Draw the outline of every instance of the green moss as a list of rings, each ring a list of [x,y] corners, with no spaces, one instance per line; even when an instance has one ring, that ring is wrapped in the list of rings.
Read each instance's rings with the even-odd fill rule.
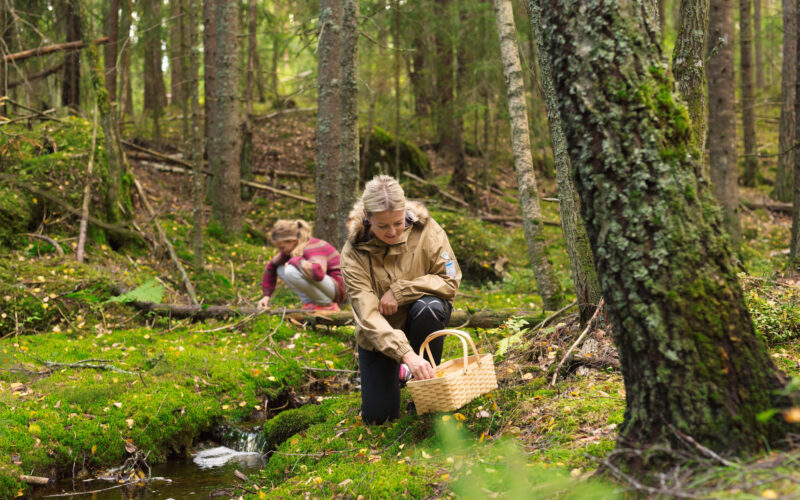
[[[395,151],[397,143],[395,137],[381,127],[375,126],[372,131],[370,138],[368,154],[364,163],[361,167],[363,174],[362,180],[366,181],[379,174],[395,174]],[[430,173],[431,169],[427,156],[414,144],[401,138],[399,144],[399,165],[400,171],[407,171],[424,178]],[[360,149],[363,152],[365,131],[361,131]]]
[[[288,438],[297,433],[305,430],[312,425],[324,421],[327,415],[326,411],[322,406],[312,405],[306,405],[301,408],[285,411],[266,422],[262,431],[262,435],[264,439],[265,445],[264,451],[274,450]]]
[[[0,186],[0,247],[11,247],[20,242],[20,234],[26,231],[33,219],[33,210],[32,203],[28,195],[21,190],[8,187]]]

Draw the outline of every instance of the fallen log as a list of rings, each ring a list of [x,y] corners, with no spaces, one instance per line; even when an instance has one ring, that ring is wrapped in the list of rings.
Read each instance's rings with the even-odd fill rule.
[[[464,207],[469,208],[469,204],[465,201],[451,194],[440,188],[436,185],[421,178],[414,174],[410,172],[404,171],[403,174],[418,183],[426,186],[430,186],[434,188],[439,194]]]
[[[235,317],[251,315],[283,315],[287,318],[300,322],[307,322],[319,325],[338,326],[354,325],[352,312],[348,311],[332,312],[309,312],[309,310],[276,308],[265,310],[249,307],[215,306],[197,306],[174,304],[158,304],[151,302],[134,301],[129,303],[138,310],[160,316],[168,316],[174,319],[190,318],[197,321],[212,319],[220,320]],[[475,311],[453,310],[449,323],[450,327],[464,328],[468,327],[479,328],[492,328],[500,326],[511,317],[522,317],[532,324],[539,318],[540,314],[532,311],[520,310],[481,310]]]
[[[9,62],[22,60],[50,53],[75,49],[80,49],[84,48],[84,40],[78,40],[64,43],[45,46],[10,54],[4,55],[4,61]],[[98,38],[93,42],[99,45],[104,44],[109,42],[109,37],[104,37]]]
[[[793,213],[793,203],[785,203],[773,201],[757,202],[752,202],[745,200],[741,200],[740,203],[747,208],[752,210],[762,208],[770,211],[791,214]]]
[[[45,485],[49,484],[50,480],[48,477],[35,476],[27,475],[20,475],[19,478],[22,481],[27,484],[36,485]]]

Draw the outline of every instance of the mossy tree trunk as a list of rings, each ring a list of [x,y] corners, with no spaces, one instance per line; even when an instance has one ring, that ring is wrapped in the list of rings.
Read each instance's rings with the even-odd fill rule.
[[[543,232],[542,217],[536,179],[532,161],[525,90],[514,22],[511,0],[494,0],[495,15],[499,38],[501,55],[506,82],[511,129],[511,139],[525,235],[529,256],[539,292],[545,309],[557,310],[563,301],[563,296],[560,285],[547,251],[547,244]]]
[[[797,271],[800,271],[800,154],[794,154],[794,177],[793,210],[789,265]],[[795,57],[795,100],[794,104],[795,124],[795,128],[794,139],[796,144],[800,144],[800,103],[800,62],[800,36],[796,36]],[[795,9],[795,19],[796,27],[800,30],[800,0],[796,0]]]
[[[332,241],[340,248],[344,245],[347,233],[346,222],[349,212],[356,201],[360,169],[359,164],[358,97],[358,49],[359,27],[359,0],[342,0],[340,61],[340,76],[341,80],[340,93],[340,146],[338,176],[337,211],[336,217],[339,222],[337,230],[337,239]]]
[[[788,427],[779,416],[761,422],[760,413],[787,403],[775,393],[783,387],[784,378],[771,361],[763,341],[756,334],[738,282],[728,238],[695,151],[691,151],[691,130],[686,109],[673,98],[673,82],[663,63],[657,32],[649,21],[642,0],[540,0],[542,45],[550,59],[560,112],[582,202],[582,212],[595,255],[598,273],[620,358],[626,393],[626,410],[617,443],[619,448],[647,449],[653,446],[682,447],[677,429],[711,449],[725,454],[759,450],[783,438]]]
[[[735,91],[733,35],[733,0],[710,0],[709,13],[707,74],[709,95],[707,140],[709,153],[709,168],[716,198],[723,208],[723,220],[726,228],[735,244],[740,240],[741,228],[738,213],[739,198],[738,193],[738,171],[736,141]]]
[[[745,186],[754,186],[758,176],[758,160],[756,156],[756,147],[754,81],[754,70],[753,65],[751,0],[739,0],[740,52],[742,118],[745,160],[742,182]]]
[[[92,29],[88,12],[88,4],[76,4],[76,13],[84,29],[87,60],[91,78],[91,83],[97,107],[100,125],[103,132],[106,150],[107,162],[107,177],[105,189],[104,209],[106,221],[110,223],[119,223],[125,215],[120,207],[130,207],[130,182],[128,178],[129,169],[122,147],[117,116],[112,110],[110,97],[105,84],[104,71],[98,52],[98,47],[93,41]],[[112,244],[119,245],[123,244],[124,240],[112,240]],[[120,237],[110,233],[108,237],[115,238]],[[89,0],[80,0],[86,2]]]
[[[779,131],[779,152],[774,189],[772,197],[783,202],[792,202],[794,160],[795,154],[794,144],[795,116],[794,108],[795,104],[796,57],[798,28],[797,23],[797,9],[796,0],[782,0],[783,31],[783,56],[781,78],[781,105]]]
[[[213,221],[221,226],[224,233],[231,236],[237,236],[242,231],[242,216],[240,208],[240,176],[241,128],[239,107],[238,28],[239,13],[237,0],[217,0],[215,6],[215,23],[216,35],[215,40],[216,90],[216,130],[213,132],[217,138],[217,154],[208,159],[213,173],[212,182],[214,186],[212,191],[211,216]]]
[[[596,305],[600,302],[602,296],[595,267],[593,254],[584,223],[580,215],[580,197],[574,185],[573,167],[569,155],[553,80],[550,58],[545,49],[539,24],[539,9],[536,1],[529,1],[533,31],[537,45],[537,54],[540,81],[545,98],[557,179],[559,198],[559,208],[563,231],[578,305],[581,324],[585,325],[594,314]]]
[[[692,131],[693,147],[702,152],[705,146],[706,126],[706,62],[706,37],[708,24],[709,0],[681,0],[678,32],[673,53],[673,69],[678,89],[686,104],[692,124]]]
[[[316,208],[314,230],[314,236],[333,243],[338,241],[339,224],[338,217],[338,171],[340,163],[341,136],[340,123],[340,106],[341,68],[340,63],[342,28],[342,2],[338,0],[320,0],[318,55],[318,109],[316,139],[316,172],[315,176],[316,196]]]

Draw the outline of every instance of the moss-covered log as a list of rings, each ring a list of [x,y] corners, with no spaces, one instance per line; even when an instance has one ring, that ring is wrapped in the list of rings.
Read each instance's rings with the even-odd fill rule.
[[[381,173],[394,173],[394,153],[398,139],[382,128],[374,126],[371,131],[367,151],[363,151],[366,144],[366,131],[361,131],[361,150],[364,160],[360,166],[361,170],[361,181],[364,182]],[[423,178],[430,174],[431,168],[427,157],[415,144],[399,138],[399,168],[401,172],[407,171]]]
[[[778,416],[763,421],[761,412],[788,404],[779,394],[785,379],[770,359],[763,341],[756,335],[733,264],[731,245],[696,151],[691,150],[691,128],[686,108],[676,100],[673,83],[660,54],[658,27],[653,25],[641,0],[531,0],[533,15],[540,15],[544,47],[552,63],[552,72],[582,208],[619,354],[626,388],[626,411],[618,439],[618,447],[643,449],[655,445],[682,446],[675,428],[717,452],[732,453],[761,450],[782,440],[788,427]]]
[[[261,314],[283,316],[302,322],[308,322],[320,325],[339,326],[354,324],[352,313],[348,311],[319,313],[308,312],[307,310],[274,308],[269,310],[263,310],[254,308],[223,306],[195,306],[175,304],[160,304],[149,302],[134,301],[130,303],[136,308],[149,313],[178,319],[189,318],[198,321],[210,319],[225,319],[243,316]],[[511,317],[522,317],[528,319],[532,323],[538,319],[538,314],[532,311],[518,310],[482,310],[476,311],[452,310],[449,326],[454,327],[465,327],[492,328],[500,326]]]

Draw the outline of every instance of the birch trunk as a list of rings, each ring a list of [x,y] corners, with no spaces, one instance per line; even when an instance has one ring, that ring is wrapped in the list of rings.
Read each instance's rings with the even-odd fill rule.
[[[779,414],[765,420],[759,415],[767,409],[788,407],[789,399],[779,394],[786,380],[773,363],[761,338],[756,335],[733,264],[733,253],[698,159],[690,154],[691,134],[685,108],[673,95],[674,82],[664,67],[656,29],[648,22],[642,0],[542,0],[540,7],[543,50],[550,57],[555,90],[582,203],[582,212],[596,257],[598,274],[622,367],[626,396],[626,409],[617,440],[618,459],[642,467],[641,454],[625,454],[623,450],[671,450],[685,445],[678,432],[719,453],[743,453],[761,449],[785,439],[789,426]],[[660,465],[677,457],[669,451],[649,456]]]
[[[570,262],[572,277],[579,308],[579,314],[582,326],[586,324],[595,312],[595,308],[602,296],[595,268],[594,258],[584,222],[581,217],[580,198],[574,184],[573,168],[569,156],[551,70],[550,58],[545,49],[539,24],[540,11],[535,1],[529,1],[534,36],[536,40],[540,80],[545,98],[555,164],[559,194],[559,208],[563,233]]]
[[[529,256],[539,292],[545,310],[557,310],[563,301],[563,296],[559,282],[547,253],[547,244],[543,232],[542,217],[536,179],[532,161],[528,123],[528,118],[521,64],[519,56],[511,0],[494,0],[494,7],[504,73],[506,82],[511,130],[511,139],[525,235]]]

